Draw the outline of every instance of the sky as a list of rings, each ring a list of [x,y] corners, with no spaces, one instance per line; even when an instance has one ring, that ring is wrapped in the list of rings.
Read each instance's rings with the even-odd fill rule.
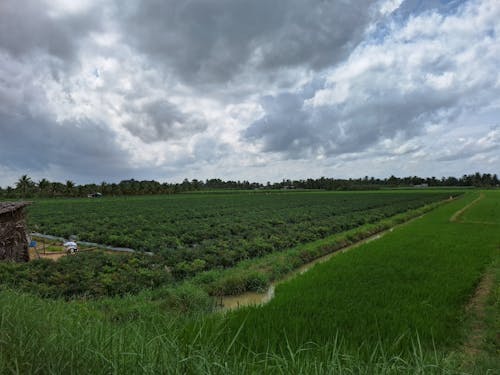
[[[263,181],[325,177],[456,176],[477,172],[500,174],[500,0],[273,0],[129,0],[1,0],[0,5],[0,186],[12,185],[24,173],[36,181],[45,178],[54,181],[84,183],[117,182],[129,178],[176,182],[185,178]]]

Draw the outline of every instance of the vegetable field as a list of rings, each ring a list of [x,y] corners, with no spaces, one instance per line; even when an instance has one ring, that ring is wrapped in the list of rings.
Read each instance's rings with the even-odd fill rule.
[[[31,228],[39,232],[65,237],[76,235],[82,240],[104,244],[127,247],[161,254],[178,273],[187,275],[217,267],[231,267],[241,260],[257,257],[309,242],[427,204],[448,198],[449,192],[407,192],[365,192],[355,193],[309,192],[206,194],[193,194],[123,198],[44,200],[37,201],[29,210]]]

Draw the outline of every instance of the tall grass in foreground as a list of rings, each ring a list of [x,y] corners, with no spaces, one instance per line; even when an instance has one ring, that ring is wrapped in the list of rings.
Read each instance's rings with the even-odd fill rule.
[[[195,317],[175,317],[162,315],[152,311],[126,322],[114,323],[85,305],[42,300],[31,296],[3,291],[0,295],[0,374],[31,374],[155,374],[159,373],[178,374],[325,374],[332,373],[380,374],[421,373],[429,374],[454,373],[446,370],[445,358],[435,353],[430,355],[423,352],[418,339],[414,343],[411,356],[405,358],[386,355],[380,346],[374,346],[371,358],[362,360],[356,353],[347,353],[342,350],[342,342],[337,337],[324,344],[305,343],[297,348],[285,347],[283,351],[271,351],[257,352],[249,351],[232,340],[226,345],[199,320],[191,334],[187,335],[183,328],[187,319],[192,321]]]
[[[476,224],[450,223],[447,219],[458,209],[476,197],[470,193],[466,198],[446,205],[378,240],[336,257],[278,288],[276,298],[264,307],[245,309],[224,315],[166,314],[159,304],[150,303],[145,297],[135,296],[94,301],[52,301],[10,291],[0,292],[0,373],[83,374],[145,374],[152,373],[183,374],[344,374],[458,374],[457,364],[448,359],[449,350],[458,346],[463,338],[461,328],[464,317],[464,306],[494,252],[500,245],[500,235],[489,227]]]

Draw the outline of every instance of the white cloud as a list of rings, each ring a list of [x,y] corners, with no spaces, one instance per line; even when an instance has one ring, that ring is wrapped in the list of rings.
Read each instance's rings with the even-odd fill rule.
[[[491,106],[491,101],[499,96],[497,81],[500,62],[500,42],[497,31],[500,14],[500,3],[492,1],[470,3],[455,14],[447,15],[427,12],[409,19],[403,24],[391,23],[391,32],[382,40],[367,41],[359,46],[346,61],[326,73],[323,84],[311,94],[308,88],[288,96],[275,96],[274,103],[281,103],[285,100],[293,106],[292,112],[289,105],[269,106],[266,116],[252,125],[247,133],[248,139],[260,141],[265,151],[282,152],[287,159],[291,153],[299,156],[328,154],[339,155],[350,152],[367,150],[371,147],[385,147],[389,139],[396,154],[418,151],[419,147],[408,146],[412,139],[420,138],[424,144],[433,127],[437,125],[446,127],[447,143],[440,146],[445,148],[455,145],[454,132],[460,125],[456,123],[461,114],[478,112]],[[285,136],[295,133],[307,141],[300,143],[295,136]],[[466,126],[482,127],[492,125],[470,123]],[[299,119],[295,124],[290,118]]]
[[[400,7],[401,3],[402,5],[403,0],[386,0],[381,4],[380,8],[380,12],[385,15],[390,14]]]
[[[337,0],[326,7],[321,1],[303,9],[301,2],[292,2],[283,13],[278,3],[217,1],[183,4],[155,2],[138,10],[131,2],[126,7],[110,0],[103,2],[24,1],[23,7],[9,0],[0,17],[0,128],[3,138],[19,145],[41,136],[40,128],[54,135],[53,129],[63,129],[61,135],[78,137],[79,149],[85,156],[80,164],[63,153],[46,152],[37,165],[34,153],[20,154],[5,145],[0,163],[0,183],[12,180],[12,170],[55,179],[65,175],[78,181],[92,181],[92,166],[101,157],[98,179],[138,178],[174,179],[216,177],[240,179],[276,180],[284,177],[299,178],[332,176],[410,174],[461,174],[478,169],[498,173],[499,152],[497,123],[500,113],[500,23],[500,2],[493,0],[473,0],[446,12],[430,0],[417,12],[411,13],[412,1],[384,0],[369,8]],[[262,30],[255,30],[249,18],[263,16]],[[102,155],[93,143],[98,138],[107,149]],[[17,38],[10,30],[19,24]],[[11,123],[24,128],[14,132]],[[84,136],[89,130],[100,137]],[[175,8],[185,22],[171,12]],[[453,160],[462,160],[459,166],[452,165]]]

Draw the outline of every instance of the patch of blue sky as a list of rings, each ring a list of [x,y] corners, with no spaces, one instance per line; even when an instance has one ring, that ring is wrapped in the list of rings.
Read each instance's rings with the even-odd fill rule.
[[[404,19],[406,19],[413,15],[414,16],[419,15],[426,12],[437,12],[444,15],[454,14],[461,6],[470,0],[405,0],[398,9],[393,12],[393,14]]]
[[[418,16],[428,12],[429,13],[437,12],[444,16],[455,14],[460,8],[470,0],[405,0],[401,5],[390,14],[379,20],[366,38],[365,43],[374,44],[381,44],[394,28],[393,26],[404,25],[410,17]]]

